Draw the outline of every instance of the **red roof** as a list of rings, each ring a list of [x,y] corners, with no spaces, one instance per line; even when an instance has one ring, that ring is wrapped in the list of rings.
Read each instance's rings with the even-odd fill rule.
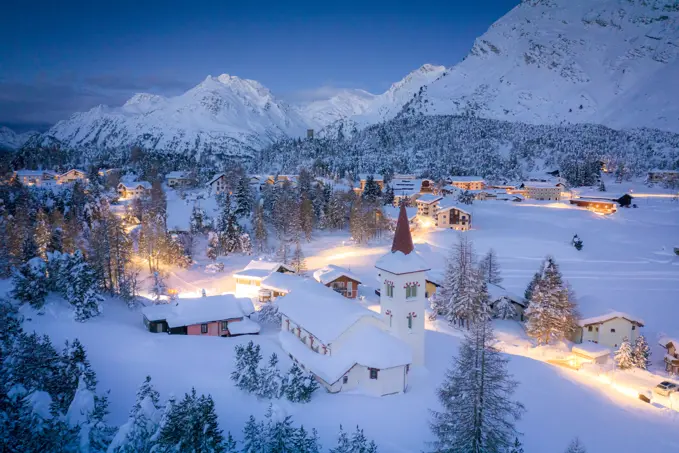
[[[392,246],[392,252],[400,251],[406,255],[412,252],[414,248],[407,214],[405,204],[401,204],[399,215],[397,222],[396,229]]]

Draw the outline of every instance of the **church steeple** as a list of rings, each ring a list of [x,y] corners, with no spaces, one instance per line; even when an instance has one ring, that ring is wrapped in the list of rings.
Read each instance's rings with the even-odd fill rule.
[[[400,210],[394,237],[391,251],[393,252],[400,251],[406,255],[410,254],[414,249],[408,218],[405,205],[403,202],[400,206]]]

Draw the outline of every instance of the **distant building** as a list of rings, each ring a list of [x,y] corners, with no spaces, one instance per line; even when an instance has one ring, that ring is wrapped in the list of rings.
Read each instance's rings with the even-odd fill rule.
[[[146,327],[150,332],[166,332],[172,334],[214,336],[236,336],[250,334],[259,334],[260,326],[249,318],[255,311],[251,300],[246,298],[237,298],[232,295],[221,295],[191,299],[179,299],[166,304],[156,304],[142,308],[143,319]]]
[[[358,296],[358,285],[362,283],[359,278],[348,269],[331,264],[324,268],[317,270],[313,275],[314,279],[344,296],[344,297],[353,299]]]
[[[582,207],[597,213],[606,214],[611,214],[617,212],[617,203],[613,201],[605,199],[597,199],[593,198],[589,199],[577,198],[572,200],[571,198],[570,203],[577,206]]]
[[[470,229],[472,224],[472,215],[469,208],[464,208],[456,204],[454,204],[446,200],[445,204],[442,202],[437,211],[436,224],[439,228],[448,228],[462,231],[466,231]]]
[[[392,229],[395,229],[400,210],[400,208],[395,206],[383,206],[383,212],[387,221]],[[406,207],[407,218],[409,222],[410,230],[413,231],[417,226],[417,208],[413,207]]]
[[[616,312],[611,312],[600,316],[582,319],[578,323],[579,327],[575,334],[574,342],[578,343],[593,342],[612,348],[618,348],[625,337],[631,342],[634,343],[639,335],[639,329],[645,325],[642,320],[626,313]]]
[[[224,173],[217,173],[207,184],[208,188],[210,189],[211,193],[216,194],[220,194],[226,192],[228,188],[226,178]]]
[[[530,199],[539,200],[550,200],[557,201],[562,199],[562,191],[565,187],[563,183],[559,182],[550,182],[526,181],[520,187],[525,190],[526,197]]]
[[[46,187],[51,187],[57,184],[58,174],[49,170],[29,170],[23,169],[14,172],[13,178],[18,181],[23,185],[27,186]]]
[[[673,338],[667,337],[661,337],[659,340],[659,344],[666,350],[666,354],[664,358],[664,362],[666,367],[666,371],[673,374],[679,374],[679,340]]]
[[[294,269],[284,263],[255,260],[251,260],[249,264],[242,270],[232,274],[236,281],[236,295],[239,297],[258,297],[262,281],[274,272],[287,273],[294,273]]]
[[[370,175],[372,176],[374,181],[378,184],[381,190],[384,190],[384,177],[379,174],[359,174],[359,186],[356,190],[361,193],[365,190],[365,186]]]
[[[418,216],[425,218],[432,218],[435,224],[437,220],[437,215],[439,207],[439,204],[444,197],[431,194],[424,194],[417,199],[416,202],[418,212]]]
[[[652,183],[667,182],[674,182],[679,181],[679,170],[662,170],[656,169],[648,172],[647,180]]]
[[[189,172],[181,171],[172,171],[165,176],[166,183],[169,187],[176,188],[187,187],[191,185],[194,181]]]
[[[454,186],[464,190],[480,190],[485,188],[485,181],[483,178],[476,176],[452,176],[447,178],[447,183]]]
[[[62,174],[57,177],[57,184],[68,184],[73,183],[76,181],[81,181],[87,184],[88,180],[87,176],[84,171],[77,169],[71,169],[66,172]]]
[[[145,181],[134,181],[130,182],[122,182],[118,184],[117,190],[120,196],[125,199],[142,197],[150,195],[150,193],[152,186],[149,182]]]

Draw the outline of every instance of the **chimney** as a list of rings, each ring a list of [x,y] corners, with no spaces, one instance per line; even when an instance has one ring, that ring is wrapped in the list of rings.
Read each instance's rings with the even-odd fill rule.
[[[405,204],[401,202],[399,215],[392,247],[392,252],[400,251],[407,255],[413,251],[414,247],[410,230],[410,227],[406,210]]]

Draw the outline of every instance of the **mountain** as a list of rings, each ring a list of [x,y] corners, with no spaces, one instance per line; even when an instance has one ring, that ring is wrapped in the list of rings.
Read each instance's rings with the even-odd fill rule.
[[[435,81],[427,85],[404,109],[404,115],[433,114],[463,114],[536,124],[597,123],[617,128],[650,127],[679,132],[679,27],[679,2],[673,0],[524,0],[478,38],[468,56]]]
[[[0,125],[0,149],[8,149],[12,150],[17,149],[24,145],[33,135],[37,134],[37,132],[33,131],[26,132],[18,134],[11,129]]]
[[[362,90],[345,90],[327,100],[321,100],[313,102],[301,108],[301,112],[310,124],[323,127],[342,120],[350,120],[360,127],[391,119],[399,113],[407,102],[411,100],[421,87],[430,83],[435,80],[444,73],[446,67],[425,64],[394,84],[385,93],[374,95]]]
[[[98,148],[117,148],[138,145],[146,149],[194,155],[219,152],[233,157],[248,158],[253,150],[284,137],[303,135],[307,125],[296,109],[277,98],[266,88],[258,82],[225,74],[216,77],[208,76],[203,82],[179,96],[167,97],[144,93],[136,94],[121,107],[98,106],[84,113],[77,113],[55,125],[43,136],[46,141],[56,139],[68,147],[77,149]]]

